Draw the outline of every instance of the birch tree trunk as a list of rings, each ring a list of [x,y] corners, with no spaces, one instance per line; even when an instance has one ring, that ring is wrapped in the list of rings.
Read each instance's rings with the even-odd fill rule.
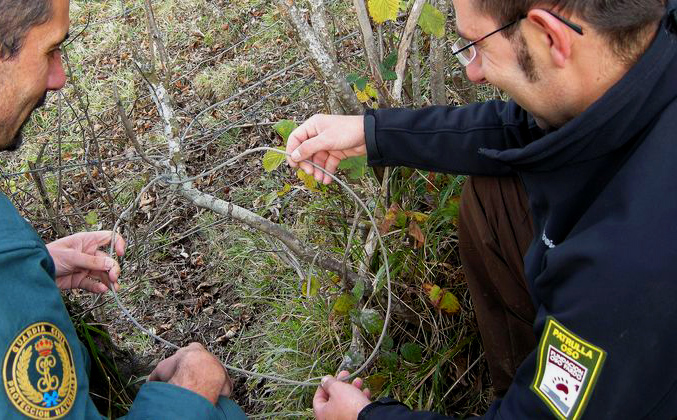
[[[312,27],[315,31],[319,39],[332,59],[336,62],[337,60],[337,51],[334,42],[334,38],[330,31],[327,21],[327,16],[328,16],[324,2],[324,0],[310,0],[311,12],[310,16],[311,18]],[[328,105],[332,114],[346,114],[341,103],[335,93],[331,90],[327,88]]]
[[[393,89],[393,97],[397,104],[402,104],[402,93],[405,76],[405,72],[409,55],[412,39],[415,31],[424,5],[427,0],[415,0],[415,1],[406,24],[404,32],[398,48],[398,60],[395,70],[397,77]]]
[[[279,0],[279,3],[288,15],[292,24],[295,28],[302,42],[316,64],[325,83],[338,98],[346,112],[350,114],[358,115],[363,113],[364,109],[346,80],[342,76],[342,72],[335,60],[333,60],[329,52],[323,47],[322,43],[315,32],[306,21],[302,13],[296,6],[293,0]]]
[[[431,76],[430,85],[432,103],[435,105],[447,105],[448,103],[446,92],[445,76],[447,63],[446,47],[446,40],[442,38],[433,37],[431,37],[429,60]],[[450,0],[436,0],[436,6],[439,11],[448,17],[451,8],[450,4]]]

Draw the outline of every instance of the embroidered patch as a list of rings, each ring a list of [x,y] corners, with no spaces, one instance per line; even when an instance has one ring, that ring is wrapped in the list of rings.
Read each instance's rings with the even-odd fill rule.
[[[545,329],[539,345],[537,373],[531,388],[550,408],[559,419],[578,419],[582,415],[591,395],[606,357],[606,352],[575,335],[563,326],[552,317],[548,317]]]
[[[55,326],[49,323],[40,322],[29,326],[15,339],[5,357],[2,374],[5,390],[9,399],[18,411],[28,417],[35,419],[57,419],[66,415],[74,404],[77,392],[77,379],[74,367],[72,352],[64,334]]]

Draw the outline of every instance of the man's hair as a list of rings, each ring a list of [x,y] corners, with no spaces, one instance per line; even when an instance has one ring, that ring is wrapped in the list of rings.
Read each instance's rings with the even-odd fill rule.
[[[27,33],[34,27],[47,22],[52,16],[52,4],[51,0],[0,0],[0,60],[7,60],[13,58],[20,52]]]
[[[613,51],[618,57],[627,62],[634,62],[643,52],[646,42],[646,31],[653,27],[665,13],[665,0],[475,0],[478,10],[492,17],[501,25],[518,19],[534,8],[540,8],[567,13],[576,14],[589,24],[599,33],[608,40]],[[511,37],[515,30],[505,32],[506,37]]]

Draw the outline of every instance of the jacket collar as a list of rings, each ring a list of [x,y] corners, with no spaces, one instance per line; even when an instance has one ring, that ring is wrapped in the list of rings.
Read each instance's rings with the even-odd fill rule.
[[[521,148],[504,150],[482,149],[478,152],[488,157],[501,161],[519,171],[532,171],[537,172],[553,170],[563,166],[594,159],[607,154],[621,147],[645,130],[677,96],[677,23],[677,0],[669,0],[666,16],[662,21],[656,37],[646,52],[624,77],[586,111],[560,128]]]

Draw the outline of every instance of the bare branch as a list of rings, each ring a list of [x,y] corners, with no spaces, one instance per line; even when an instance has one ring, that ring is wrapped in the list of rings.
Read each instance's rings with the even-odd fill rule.
[[[438,38],[432,35],[430,45],[429,62],[431,75],[430,80],[430,87],[432,102],[435,105],[445,105],[448,103],[446,95],[445,75],[446,63],[446,40],[443,38]],[[436,0],[436,7],[447,17],[450,11],[450,0]]]
[[[362,104],[358,101],[356,96],[346,81],[341,76],[342,73],[337,63],[322,45],[316,34],[306,21],[303,14],[296,6],[293,0],[279,0],[280,4],[287,13],[301,40],[307,50],[317,65],[322,75],[322,78],[331,90],[335,93],[347,113],[360,115],[364,112]]]
[[[323,45],[334,61],[337,61],[337,52],[333,37],[329,30],[329,26],[327,23],[327,11],[323,0],[310,0],[311,11],[310,15],[312,26]],[[333,114],[344,114],[345,112],[341,103],[336,95],[331,89],[327,89],[328,93],[327,95],[330,111]]]
[[[335,61],[337,58],[337,52],[336,47],[333,41],[333,37],[330,33],[326,18],[327,14],[326,8],[324,4],[324,0],[309,0],[311,7],[311,14],[310,14],[312,26],[327,51]]]
[[[343,273],[344,267],[342,262],[320,250],[307,248],[296,236],[282,226],[272,222],[248,210],[200,191],[193,187],[187,188],[184,183],[177,192],[198,207],[204,208],[239,221],[251,227],[269,235],[279,240],[297,256],[307,263],[315,262],[320,268],[339,274]],[[371,293],[370,283],[363,277],[347,269],[346,277],[353,286],[359,280],[363,281],[367,290]]]
[[[418,28],[414,32],[412,43],[412,52],[410,60],[411,62],[412,84],[413,105],[418,108],[423,105],[422,90],[421,84],[422,80],[422,72],[421,68],[419,42],[420,34]]]
[[[68,233],[60,222],[52,205],[52,201],[50,199],[46,190],[42,176],[39,172],[30,173],[35,183],[42,202],[54,230],[61,237],[66,236]],[[35,169],[35,164],[31,162],[28,163],[30,170]]]
[[[151,0],[145,0],[144,4],[146,12],[148,29],[151,42],[150,49],[152,66],[154,67],[153,43],[156,46],[162,67],[162,72],[165,76],[165,84],[167,84],[171,77],[171,70],[166,49],[162,40],[161,33],[158,28],[157,25],[152,7]]]
[[[424,5],[426,0],[415,0],[414,4],[407,21],[403,35],[398,48],[398,59],[395,71],[397,76],[393,89],[393,97],[396,102],[401,104],[402,100],[402,93],[407,61],[409,56],[410,48],[413,36],[415,31]]]
[[[125,130],[127,136],[137,152],[144,161],[157,168],[162,167],[159,163],[149,158],[145,153],[139,142],[131,122],[128,117],[122,103],[117,86],[113,83],[113,89],[114,97],[120,118]]]
[[[376,44],[369,16],[364,0],[352,0],[356,11],[361,31],[368,64],[373,78],[374,78],[379,94],[379,106],[382,108],[387,108],[391,106],[392,100],[390,94],[386,88],[379,66],[380,56],[377,51]]]

